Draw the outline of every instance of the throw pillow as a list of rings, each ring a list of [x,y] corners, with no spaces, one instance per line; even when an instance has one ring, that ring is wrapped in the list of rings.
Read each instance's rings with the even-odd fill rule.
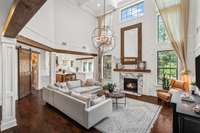
[[[61,89],[62,88],[68,87],[67,86],[66,82],[61,82],[60,85]]]
[[[93,106],[102,102],[105,101],[106,97],[105,99],[105,95],[102,96],[97,98],[91,101],[91,105]]]
[[[86,80],[81,80],[81,86],[86,86]]]
[[[90,98],[82,95],[80,93],[72,92],[71,95],[73,97],[85,102],[88,109],[89,106],[90,108]]]
[[[95,86],[93,85],[101,86],[101,83],[92,79],[87,79],[85,85],[88,86]]]
[[[54,85],[57,87],[61,87],[61,86],[60,82],[56,82]]]
[[[71,89],[79,87],[81,87],[81,80],[77,80],[73,81],[68,81],[67,84],[68,88]]]

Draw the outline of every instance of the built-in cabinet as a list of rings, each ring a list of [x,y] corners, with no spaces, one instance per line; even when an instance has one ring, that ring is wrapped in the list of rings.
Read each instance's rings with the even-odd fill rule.
[[[195,95],[192,95],[194,99],[194,102],[188,102],[181,100],[181,95],[184,93],[182,92],[176,92],[178,93],[174,93],[171,100],[171,104],[173,108],[173,133],[199,133],[200,129],[200,115],[194,112],[193,109],[194,106],[199,103],[200,99],[200,97]]]

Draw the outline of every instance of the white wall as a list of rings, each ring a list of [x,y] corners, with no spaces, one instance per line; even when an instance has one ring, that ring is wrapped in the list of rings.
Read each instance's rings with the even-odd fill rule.
[[[143,40],[142,53],[143,51],[142,57],[144,61],[147,61],[147,68],[152,70],[150,74],[144,74],[144,94],[151,95],[155,95],[155,91],[157,87],[158,89],[157,82],[157,51],[164,50],[169,50],[173,49],[170,44],[166,43],[167,44],[158,44],[157,39],[157,11],[154,2],[154,0],[145,0],[144,3],[144,16],[140,18],[137,20],[130,21],[124,24],[120,24],[120,12],[119,8],[114,14],[113,19],[113,27],[117,37],[117,44],[116,48],[112,52],[115,57],[120,58],[120,28],[125,26],[134,24],[142,22],[142,28],[143,26],[142,33],[142,42]],[[189,69],[191,72],[191,76],[192,80],[194,80],[195,68],[195,57],[200,54],[200,9],[198,8],[200,5],[200,1],[198,0],[191,0],[190,3],[190,9],[188,39],[188,61]],[[117,72],[113,72],[113,80],[117,83],[119,83],[119,73]],[[137,0],[132,0],[132,3],[137,2]],[[123,7],[122,8],[127,5],[125,4],[121,6]],[[112,65],[115,66],[115,64]],[[179,70],[180,72],[180,67]]]
[[[66,49],[70,50],[89,51],[95,51],[91,43],[91,33],[95,26],[96,21],[94,17],[85,12],[72,2],[65,0],[61,0],[57,1],[53,0],[48,0],[45,4],[20,33],[21,34],[28,37],[52,47]],[[151,95],[155,95],[157,72],[157,59],[156,55],[158,50],[171,49],[171,46],[167,44],[165,45],[157,45],[157,35],[156,31],[157,21],[157,14],[154,2],[154,0],[145,0],[145,5],[144,16],[137,20],[131,21],[125,24],[120,24],[120,12],[119,8],[114,14],[113,19],[113,28],[116,34],[117,40],[117,44],[116,48],[112,51],[113,55],[120,58],[120,28],[129,25],[135,24],[139,22],[143,23],[143,60],[147,62],[147,68],[152,70],[150,74],[145,74],[144,78],[144,82],[145,94]],[[200,25],[200,9],[198,8],[200,5],[200,0],[190,0],[190,14],[189,31],[188,38],[189,50],[188,50],[190,62],[188,63],[193,75],[194,75],[194,57],[200,53],[200,31],[197,30]],[[3,5],[0,0],[0,30],[2,29],[3,21],[5,18],[12,0],[7,1]],[[113,72],[113,80],[118,83],[119,77],[119,73]],[[62,41],[67,42],[68,46],[61,46]],[[88,49],[82,49],[82,46],[86,46]],[[132,0],[134,2],[138,0]],[[194,54],[196,51],[196,55]]]
[[[91,39],[90,37],[92,32],[95,27],[96,21],[95,17],[90,15],[81,9],[77,4],[77,3],[67,0],[58,0],[60,1],[52,0],[47,0],[47,1],[36,14],[28,23],[25,27],[20,33],[20,34],[42,43],[46,45],[51,47],[64,49],[69,50],[81,51],[86,52],[91,52],[95,51],[91,43]],[[61,42],[66,42],[68,46],[63,46]],[[85,45],[86,49],[81,48]]]
[[[75,50],[76,51],[94,51],[94,49],[91,42],[91,34],[94,29],[96,24],[96,20],[94,16],[92,16],[84,11],[78,6],[75,3],[69,2],[66,0],[59,0],[59,1],[55,3],[55,20],[56,18],[55,25],[55,35],[56,47],[58,48]],[[61,45],[62,42],[66,42],[67,44],[67,46],[65,46]],[[86,49],[81,48],[86,45]]]
[[[154,95],[156,94],[157,84],[157,51],[162,50],[168,50],[172,49],[171,45],[167,43],[165,44],[158,44],[157,41],[157,13],[156,8],[154,2],[154,0],[145,0],[144,3],[144,16],[139,18],[140,19],[130,21],[126,23],[120,23],[120,9],[117,10],[113,15],[113,26],[117,39],[117,44],[116,48],[112,52],[115,57],[120,58],[120,28],[123,27],[130,25],[133,25],[138,23],[142,23],[142,59],[147,62],[147,68],[151,70],[151,73],[144,73],[144,87],[143,93],[147,95]],[[112,74],[113,80],[117,83],[119,83],[119,73],[117,72],[113,72],[113,76]],[[124,4],[120,7],[122,8],[126,7],[126,4]],[[133,3],[137,2],[137,0],[132,0],[132,4]],[[115,64],[111,65],[115,67]],[[131,67],[135,67],[133,66],[128,66]]]
[[[22,30],[19,34],[27,37],[39,42],[51,47],[54,47],[55,35],[55,17],[54,12],[55,1],[53,0],[47,0],[46,2],[39,10],[34,16],[27,24]]]
[[[50,53],[46,51],[42,50],[40,50],[39,61],[39,85],[38,89],[42,89],[40,88],[47,86],[50,82]]]
[[[200,7],[200,1],[198,0],[190,0],[190,5],[189,22],[188,39],[188,61],[189,69],[191,72],[191,80],[194,81],[195,81],[195,57],[199,55],[200,55],[200,10],[199,5]]]
[[[198,0],[191,0],[196,2],[195,6],[196,6],[195,10],[196,8],[196,14],[195,29],[195,37],[196,51],[197,49],[196,55],[200,55],[200,7],[199,9],[200,5],[200,1]]]

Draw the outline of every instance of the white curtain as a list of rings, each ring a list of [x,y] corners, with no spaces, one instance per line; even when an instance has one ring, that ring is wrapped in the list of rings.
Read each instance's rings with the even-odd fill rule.
[[[183,68],[181,77],[183,81],[189,82],[189,73],[187,61],[187,41],[188,27],[189,1],[190,0],[155,0],[156,4],[162,18],[165,25],[166,30],[170,41],[181,63],[182,67]]]

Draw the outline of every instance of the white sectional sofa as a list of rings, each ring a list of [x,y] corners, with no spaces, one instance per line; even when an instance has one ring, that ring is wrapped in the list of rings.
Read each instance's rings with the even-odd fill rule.
[[[89,129],[90,128],[103,119],[109,116],[109,115],[112,111],[112,101],[111,99],[107,99],[95,105],[88,107],[86,103],[68,94],[66,94],[58,90],[55,90],[47,88],[43,88],[43,100],[49,104],[56,108],[71,118],[80,124],[87,129]]]

